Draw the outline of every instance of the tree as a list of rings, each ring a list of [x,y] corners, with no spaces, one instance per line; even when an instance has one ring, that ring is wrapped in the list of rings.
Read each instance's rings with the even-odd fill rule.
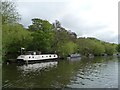
[[[57,47],[57,50],[58,54],[62,57],[67,57],[69,55],[77,52],[78,48],[77,44],[73,43],[75,42],[69,41],[67,43],[67,41],[64,43],[60,43],[60,41]]]
[[[22,25],[18,24],[5,24],[3,25],[2,26],[2,30],[3,28],[2,35],[2,53],[3,57],[10,54],[14,54],[15,57],[15,54],[19,51],[21,47],[23,47],[27,49],[29,45],[30,45],[32,40],[31,34],[32,33],[24,29]]]
[[[118,44],[116,48],[119,53],[120,51],[120,44]]]
[[[100,55],[105,52],[105,49],[101,42],[99,42],[99,40],[88,38],[79,38],[77,39],[77,43],[79,46],[79,52],[84,55],[87,56],[90,54],[96,55]]]
[[[98,56],[102,55],[105,51],[104,45],[100,44],[102,43],[97,42],[95,43],[94,44],[93,54],[97,56]]]
[[[42,31],[37,31],[33,33],[32,34],[33,39],[31,45],[30,44],[29,49],[33,50],[37,50],[42,52],[45,53],[52,51],[51,50],[52,34],[53,33],[46,33]]]
[[[56,19],[54,24],[53,22],[53,26],[56,30],[60,30],[58,29],[61,28],[61,23],[57,20]]]
[[[64,46],[64,44],[66,44],[69,43],[70,44],[69,42],[71,42],[75,44],[76,38],[77,38],[77,36],[76,33],[68,31],[65,28],[61,27],[61,25],[60,22],[57,21],[56,23],[53,24],[53,30],[54,30],[54,39],[52,44],[53,44],[52,46],[54,47],[52,47],[53,50],[58,52],[58,53],[60,53],[60,54],[63,53],[63,51],[62,50],[60,50],[61,47],[61,49],[64,48],[64,47],[61,46]],[[68,52],[66,52],[66,55],[65,55],[65,52],[64,52],[64,55],[62,54],[62,56],[65,56],[68,55]],[[71,45],[71,46],[74,46],[74,45]],[[68,49],[68,51],[71,51]],[[60,51],[60,52],[59,51]]]
[[[11,1],[10,1],[4,0],[6,1],[2,1],[2,12],[1,10],[2,16],[2,22],[3,24],[10,23],[8,24],[13,23],[17,22],[20,18],[20,14],[17,12],[15,2]]]
[[[51,48],[53,40],[53,36],[54,34],[52,28],[52,24],[51,24],[46,20],[44,20],[36,18],[34,19],[32,19],[32,25],[29,26],[28,30],[32,32],[33,41],[32,42],[31,46],[28,48],[34,50],[38,50],[44,53],[47,53],[52,51]]]
[[[47,20],[43,20],[38,18],[34,18],[33,20],[32,18],[32,25],[30,25],[28,30],[32,31],[36,31],[41,30],[45,32],[51,31],[52,29],[52,24],[50,24]]]

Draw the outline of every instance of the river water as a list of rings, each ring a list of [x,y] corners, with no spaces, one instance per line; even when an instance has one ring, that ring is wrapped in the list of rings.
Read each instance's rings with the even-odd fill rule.
[[[63,60],[55,61],[43,62],[31,64],[25,65],[27,64],[22,65],[14,64],[8,64],[10,65],[3,64],[2,67],[2,87],[5,88],[118,88],[118,63],[120,60],[116,57],[95,57],[95,58],[88,59],[90,58],[83,58],[85,59],[78,58],[70,60]]]

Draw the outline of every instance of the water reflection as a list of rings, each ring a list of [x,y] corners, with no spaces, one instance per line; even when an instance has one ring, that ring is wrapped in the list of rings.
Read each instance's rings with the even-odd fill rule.
[[[67,57],[67,60],[72,61],[77,61],[81,60],[81,57],[77,57],[73,58]]]
[[[87,61],[85,64],[81,65],[81,69],[80,67],[79,70],[78,70],[76,75],[75,75],[71,81],[67,86],[73,88],[118,88],[118,63],[117,58],[113,58],[109,57],[110,58],[96,58],[92,60]]]
[[[53,62],[45,62],[39,63],[29,64],[21,66],[17,66],[18,68],[16,69],[21,70],[27,72],[32,72],[30,71],[34,72],[42,70],[47,69],[54,67],[56,67],[58,63],[59,62],[55,61]]]
[[[60,60],[58,63],[57,61],[51,62],[44,62],[32,64],[25,65],[19,66],[15,64],[5,65],[3,65],[3,87],[6,88],[11,88],[9,87],[16,88],[14,87],[21,88],[110,88],[117,88],[118,86],[118,58],[112,57],[97,57],[95,58],[86,58],[80,59],[64,60]]]

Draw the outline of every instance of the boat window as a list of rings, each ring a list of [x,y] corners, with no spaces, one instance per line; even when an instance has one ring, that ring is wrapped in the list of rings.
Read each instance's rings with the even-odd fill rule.
[[[32,58],[34,58],[33,56]]]
[[[43,56],[42,55],[42,57],[43,57]]]
[[[29,58],[30,58],[30,57],[29,56]]]
[[[48,56],[51,57],[51,56],[52,55]]]
[[[55,58],[55,55],[54,56]]]
[[[46,57],[48,57],[47,55]]]

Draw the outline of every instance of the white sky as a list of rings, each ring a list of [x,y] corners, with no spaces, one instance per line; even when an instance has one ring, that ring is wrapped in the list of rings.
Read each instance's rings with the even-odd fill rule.
[[[37,18],[45,19],[51,22],[52,24],[55,20],[59,20],[61,22],[62,26],[69,30],[76,32],[76,34],[80,37],[94,37],[104,41],[113,42],[117,43],[118,41],[118,1],[120,0],[25,0],[18,0],[18,9],[21,15],[22,15],[22,19],[21,22],[25,27],[31,24],[31,19],[38,17]]]

